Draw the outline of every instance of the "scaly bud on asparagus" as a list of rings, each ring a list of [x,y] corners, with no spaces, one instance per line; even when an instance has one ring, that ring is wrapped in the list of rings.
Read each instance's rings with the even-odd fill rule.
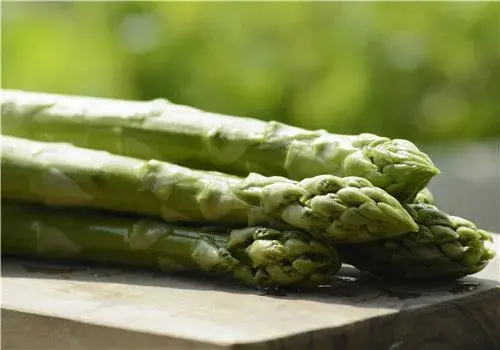
[[[413,204],[426,204],[435,205],[435,200],[434,196],[431,191],[427,188],[425,188],[419,192],[413,201]]]
[[[491,235],[486,231],[478,228],[471,222],[459,217],[448,215],[431,205],[423,204],[408,204],[408,210],[419,226],[419,231],[396,238],[362,244],[342,245],[337,247],[343,260],[359,268],[383,276],[393,278],[417,279],[436,278],[458,278],[481,271],[496,254],[487,247],[487,243],[492,241]]]

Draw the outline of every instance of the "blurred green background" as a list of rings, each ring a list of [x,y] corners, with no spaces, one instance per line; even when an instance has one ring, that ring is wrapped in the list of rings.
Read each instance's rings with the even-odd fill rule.
[[[500,135],[499,2],[358,3],[322,2],[259,3],[245,2],[88,2],[18,3],[3,3],[3,87],[12,88],[137,99],[164,97],[175,102],[223,113],[278,120],[309,128],[322,128],[341,133],[372,132],[389,136],[410,138],[416,141],[441,141],[455,139],[476,139]]]
[[[500,2],[275,2],[145,2],[2,2],[2,86],[6,88],[133,99],[166,98],[176,103],[186,104],[214,112],[276,120],[308,128],[323,128],[336,133],[370,132],[386,136],[410,139],[429,152],[443,174],[430,184],[444,208],[476,219],[499,232],[500,192],[500,23]],[[479,192],[489,214],[476,204],[467,206],[471,194]]]

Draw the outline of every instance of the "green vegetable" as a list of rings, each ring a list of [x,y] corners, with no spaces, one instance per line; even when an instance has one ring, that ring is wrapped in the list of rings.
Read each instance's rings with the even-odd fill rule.
[[[434,197],[432,193],[428,188],[425,188],[419,192],[413,201],[413,204],[427,204],[434,205],[435,201]]]
[[[348,135],[329,134],[324,130],[309,131],[272,121],[266,122],[255,119],[234,117],[205,112],[194,108],[174,104],[162,99],[145,102],[82,97],[4,90],[1,97],[2,125],[2,134],[42,141],[69,142],[81,147],[106,150],[112,153],[143,159],[157,159],[199,169],[215,170],[242,176],[252,172],[268,176],[282,176],[295,180],[326,174],[343,177],[356,176],[368,179],[374,186],[382,188],[402,202],[411,201],[438,171],[429,158],[412,143],[406,140],[384,138],[372,134]]]
[[[419,226],[419,231],[396,238],[361,244],[341,245],[338,249],[343,261],[353,265],[362,270],[366,270],[378,275],[393,278],[415,279],[444,278],[459,278],[469,274],[473,274],[482,270],[496,254],[486,246],[486,242],[492,242],[491,234],[478,228],[471,222],[462,218],[448,215],[430,204],[410,204],[408,209]]]
[[[175,225],[148,219],[78,209],[45,207],[26,203],[4,202],[2,206],[2,255],[17,255],[56,260],[123,264],[138,267],[154,267],[169,272],[227,275],[250,285],[261,287],[300,286],[314,286],[330,281],[341,265],[336,252],[330,247],[313,239],[305,232],[288,230],[281,231],[264,227],[250,227],[239,229],[206,228]]]
[[[330,239],[336,242],[361,242],[393,236],[418,229],[416,224],[399,202],[381,189],[372,186],[366,179],[353,177],[341,178],[329,175],[318,176],[298,182],[280,177],[266,177],[253,173],[244,179],[220,173],[193,170],[168,163],[152,160],[148,161],[115,155],[102,151],[85,149],[62,143],[46,143],[6,136],[2,136],[2,197],[14,199],[55,205],[89,207],[156,216],[168,221],[232,223],[242,225],[281,225],[285,223],[293,227],[302,229],[322,239]]]

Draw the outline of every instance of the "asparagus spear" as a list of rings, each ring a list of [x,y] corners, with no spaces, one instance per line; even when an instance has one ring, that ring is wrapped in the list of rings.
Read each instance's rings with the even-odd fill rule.
[[[244,179],[220,173],[194,170],[155,160],[148,161],[115,155],[102,151],[85,149],[62,143],[46,143],[6,136],[2,136],[2,197],[20,200],[56,205],[89,207],[156,216],[168,221],[233,223],[243,225],[277,225],[286,224],[306,231],[321,239],[330,239],[336,242],[360,242],[383,238],[417,230],[416,224],[399,202],[381,189],[372,186],[367,179],[353,177],[341,178],[330,175],[319,176],[299,182],[280,177],[266,177],[253,173]]]
[[[340,268],[341,264],[335,251],[330,247],[313,239],[302,231],[287,230],[281,231],[264,227],[248,227],[240,229],[207,228],[175,225],[149,219],[78,209],[47,207],[38,205],[8,201],[2,204],[2,255],[16,255],[68,261],[84,261],[158,268],[166,272],[195,273],[205,273],[230,276],[247,284],[263,288],[286,286],[315,286],[329,281]]]
[[[161,99],[145,102],[71,96],[7,90],[1,90],[2,134],[42,141],[69,142],[81,147],[106,150],[112,153],[143,159],[157,159],[195,168],[221,171],[243,176],[253,172],[268,176],[283,176],[294,180],[298,180],[323,174],[365,177],[375,186],[382,188],[402,202],[411,201],[438,171],[429,158],[412,143],[406,140],[384,138],[372,134],[348,135],[329,134],[324,130],[309,131],[273,121],[266,122],[255,119],[227,116],[206,112],[186,106],[177,105]]]
[[[419,231],[396,238],[361,244],[342,245],[338,247],[339,253],[344,261],[355,266],[360,269],[372,272],[378,275],[393,278],[411,279],[458,278],[478,272],[484,268],[491,259],[495,256],[495,252],[487,247],[487,242],[492,242],[492,235],[484,230],[478,228],[471,222],[459,217],[448,215],[432,205],[422,203],[420,204],[409,204],[407,208],[419,226]]]

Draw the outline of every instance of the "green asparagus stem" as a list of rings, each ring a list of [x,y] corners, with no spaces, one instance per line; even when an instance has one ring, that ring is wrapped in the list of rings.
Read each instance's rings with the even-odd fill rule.
[[[348,135],[329,134],[324,130],[309,131],[273,121],[266,122],[255,119],[234,117],[205,112],[194,108],[174,104],[162,99],[147,102],[81,97],[7,90],[1,90],[2,134],[42,141],[69,142],[81,147],[104,150],[117,154],[144,159],[156,159],[200,169],[221,171],[243,176],[253,172],[268,176],[282,176],[295,180],[327,174],[343,177],[356,176],[368,179],[374,186],[382,188],[402,202],[411,201],[438,171],[429,158],[412,143],[406,140],[384,138],[372,134]]]
[[[329,239],[336,242],[361,242],[393,236],[417,230],[416,224],[399,202],[381,189],[372,186],[367,179],[353,177],[341,178],[330,175],[319,176],[298,182],[280,177],[266,177],[253,173],[244,179],[220,173],[197,171],[171,164],[154,160],[149,161],[113,155],[108,152],[78,148],[70,144],[41,142],[6,136],[2,136],[2,197],[20,200],[56,205],[89,207],[155,216],[171,222],[176,221],[232,223],[243,225],[279,225],[284,223],[306,231],[321,239]]]
[[[432,193],[428,188],[425,188],[419,192],[415,198],[413,202],[413,204],[427,204],[434,205],[435,203],[435,199]]]
[[[486,242],[492,242],[492,236],[486,231],[478,228],[471,222],[462,218],[448,215],[430,204],[410,204],[408,209],[419,226],[419,231],[396,238],[362,244],[343,245],[338,247],[339,253],[345,262],[353,265],[362,270],[366,270],[378,275],[393,278],[410,279],[457,278],[476,273],[483,269],[491,259],[495,256],[495,252],[487,247]]]
[[[250,227],[239,229],[205,228],[175,225],[149,219],[79,209],[57,208],[9,201],[2,203],[2,255],[17,255],[67,261],[83,261],[120,264],[139,267],[155,267],[167,272],[194,273],[206,273],[231,276],[246,284],[259,287],[302,286],[315,286],[330,281],[332,276],[340,269],[341,264],[335,251],[330,247],[313,239],[305,232],[288,230],[281,231],[264,227]]]

